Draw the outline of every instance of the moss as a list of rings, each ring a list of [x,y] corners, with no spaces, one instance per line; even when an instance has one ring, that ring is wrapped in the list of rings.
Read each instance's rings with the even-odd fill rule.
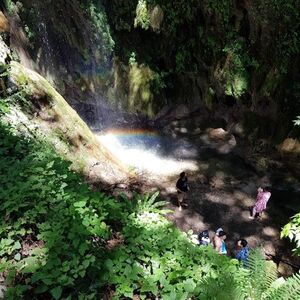
[[[153,108],[153,95],[151,91],[151,83],[154,78],[154,73],[148,66],[142,65],[138,65],[137,63],[133,63],[130,67],[129,74],[129,90],[128,105],[130,110],[136,111],[146,112],[149,116],[153,116],[154,113]]]
[[[61,95],[51,86],[47,80],[35,72],[28,69],[16,62],[11,62],[10,76],[17,86],[23,87],[24,79],[26,82],[26,88],[24,91],[32,102],[37,102],[43,99],[47,99],[43,107],[39,107],[39,113],[36,121],[39,122],[45,134],[45,138],[59,150],[64,157],[73,162],[73,168],[79,170],[78,168],[87,170],[90,160],[106,162],[108,161],[119,169],[124,168],[98,141],[87,125],[81,119],[76,112],[69,105]]]
[[[274,68],[270,70],[266,76],[265,80],[260,89],[260,94],[264,96],[268,96],[275,91],[280,82],[282,78],[282,77],[279,72],[275,69]]]

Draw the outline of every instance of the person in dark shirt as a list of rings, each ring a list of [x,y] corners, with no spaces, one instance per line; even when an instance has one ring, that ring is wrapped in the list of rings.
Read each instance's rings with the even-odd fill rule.
[[[177,192],[178,196],[178,201],[179,209],[181,212],[182,208],[182,204],[183,205],[187,206],[187,204],[183,202],[187,199],[187,192],[189,191],[188,180],[185,172],[181,172],[183,173],[180,173],[180,177],[177,182],[176,185]]]

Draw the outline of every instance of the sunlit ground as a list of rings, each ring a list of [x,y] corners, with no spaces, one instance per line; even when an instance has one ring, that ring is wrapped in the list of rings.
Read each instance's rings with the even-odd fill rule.
[[[163,137],[154,132],[143,130],[129,130],[112,130],[105,133],[95,133],[100,143],[110,150],[118,159],[129,167],[133,168],[140,172],[148,172],[154,175],[162,175],[167,176],[177,174],[183,171],[194,171],[198,170],[196,161],[197,151],[190,144],[173,140],[167,137]]]

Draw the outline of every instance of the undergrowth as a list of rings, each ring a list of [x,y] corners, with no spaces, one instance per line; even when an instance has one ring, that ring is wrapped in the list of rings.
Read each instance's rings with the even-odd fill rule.
[[[238,262],[217,254],[211,247],[199,247],[191,242],[189,234],[180,232],[164,216],[165,211],[160,208],[166,203],[157,201],[158,194],[144,196],[136,195],[131,201],[124,196],[117,199],[91,189],[80,176],[70,170],[70,163],[60,158],[51,147],[39,139],[22,136],[9,125],[0,122],[0,211],[1,215],[0,232],[0,271],[7,287],[6,299],[101,299],[106,296],[113,295],[114,299],[132,299],[134,295],[144,299],[187,299],[193,297],[197,299],[250,299],[260,299],[260,295],[265,295],[264,290],[268,289],[274,277],[268,276],[263,261],[253,264],[255,273],[239,267]],[[299,282],[299,276],[288,282],[290,287],[295,289],[295,297],[299,296],[300,291],[294,288]],[[287,297],[282,283],[278,290],[283,294],[277,299],[297,299]],[[5,105],[3,112],[10,109]],[[272,296],[277,296],[271,288]]]
[[[9,125],[0,124],[0,180],[1,184],[0,199],[1,224],[0,229],[0,254],[1,260],[0,269],[8,287],[7,299],[93,299],[108,287],[115,292],[115,297],[131,297],[135,293],[139,293],[143,296],[160,294],[165,299],[184,299],[189,296],[200,293],[200,277],[213,276],[217,278],[220,271],[225,269],[233,273],[237,267],[226,258],[217,255],[209,248],[201,249],[190,243],[187,236],[179,231],[163,217],[162,213],[154,202],[156,195],[145,200],[137,195],[133,201],[123,198],[118,201],[102,193],[92,191],[77,174],[69,170],[69,162],[64,161],[47,145],[40,141],[17,135]],[[116,230],[121,232],[124,242],[119,246],[109,250],[106,246],[109,239],[114,236]]]

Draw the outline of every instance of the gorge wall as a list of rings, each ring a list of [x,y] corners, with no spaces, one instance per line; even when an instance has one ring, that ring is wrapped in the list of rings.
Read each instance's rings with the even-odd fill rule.
[[[200,111],[205,118],[218,120],[228,129],[240,124],[244,129],[246,136],[268,138],[278,143],[288,135],[293,137],[299,135],[292,122],[300,112],[300,88],[299,59],[300,39],[298,35],[300,20],[300,3],[292,1],[253,0],[235,1],[231,0],[217,1],[183,1],[142,0],[131,1],[107,0],[97,1],[64,0],[54,1],[15,1],[7,0],[3,6],[11,25],[10,34],[10,45],[23,63],[46,76],[90,125],[98,126],[114,120],[122,120],[120,113],[132,112],[154,119],[163,119],[176,107],[187,115],[194,111]]]

